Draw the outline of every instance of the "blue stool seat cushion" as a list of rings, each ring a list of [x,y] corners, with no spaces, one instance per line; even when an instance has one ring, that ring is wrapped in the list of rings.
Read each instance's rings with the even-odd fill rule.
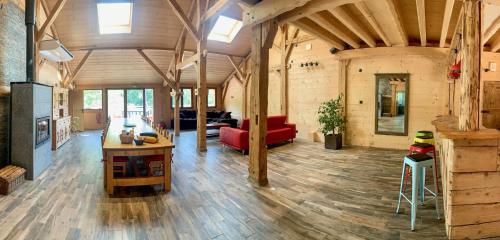
[[[415,162],[419,162],[428,160],[432,159],[432,157],[426,154],[416,153],[415,154],[411,154],[406,156],[406,157]]]
[[[434,147],[434,145],[427,143],[415,143],[410,146],[421,148],[423,149],[426,148]]]

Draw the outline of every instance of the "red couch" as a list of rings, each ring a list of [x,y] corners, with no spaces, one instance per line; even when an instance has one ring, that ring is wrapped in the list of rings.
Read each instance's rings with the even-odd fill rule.
[[[267,127],[266,144],[268,145],[280,143],[289,140],[293,140],[296,136],[296,125],[294,124],[286,123],[287,117],[285,116],[272,116],[267,118]],[[222,127],[220,130],[220,142],[224,145],[228,146],[241,151],[247,151],[249,148],[249,119],[244,119],[241,124],[239,128]]]

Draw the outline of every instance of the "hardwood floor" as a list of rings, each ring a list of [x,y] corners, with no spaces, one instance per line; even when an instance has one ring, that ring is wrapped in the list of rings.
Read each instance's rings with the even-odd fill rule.
[[[298,140],[294,143],[272,148],[269,152],[269,186],[260,188],[250,185],[247,179],[248,156],[220,146],[216,139],[208,141],[208,153],[196,154],[196,132],[184,132],[177,138],[172,171],[172,191],[168,193],[156,193],[152,187],[117,188],[113,197],[109,197],[103,190],[101,156],[98,132],[85,132],[79,134],[53,154],[54,163],[38,180],[27,182],[10,196],[0,196],[0,239],[441,239],[445,239],[444,220],[436,220],[433,201],[419,207],[415,233],[410,231],[409,204],[403,203],[402,214],[395,214],[403,151],[353,147],[338,151],[325,150],[321,144]]]

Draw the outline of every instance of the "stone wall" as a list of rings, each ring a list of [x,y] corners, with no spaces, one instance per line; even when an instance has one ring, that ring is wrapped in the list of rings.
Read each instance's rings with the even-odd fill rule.
[[[25,68],[26,44],[25,45],[26,34],[24,20],[24,11],[15,4],[10,2],[1,4],[0,11],[0,85],[8,85],[12,82],[17,81],[25,81],[26,77]],[[8,138],[9,132],[8,128],[9,124],[9,97],[5,96],[0,96],[0,167],[6,164],[6,161],[8,157]]]

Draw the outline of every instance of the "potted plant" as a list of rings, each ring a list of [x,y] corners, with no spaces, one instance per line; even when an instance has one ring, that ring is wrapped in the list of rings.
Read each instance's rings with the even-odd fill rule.
[[[321,126],[319,130],[324,134],[325,138],[325,148],[330,149],[338,149],[342,148],[342,133],[344,130],[346,121],[343,115],[342,96],[340,96],[336,99],[332,99],[321,104],[318,111],[318,121]]]

